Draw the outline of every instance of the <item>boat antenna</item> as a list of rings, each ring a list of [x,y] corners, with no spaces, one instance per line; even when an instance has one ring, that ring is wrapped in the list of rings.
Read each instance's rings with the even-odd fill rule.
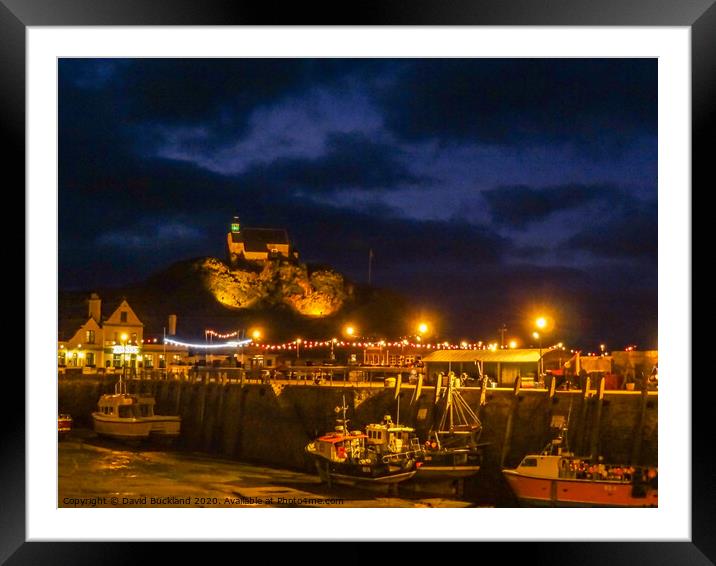
[[[345,394],[343,394],[342,397],[342,406],[343,426],[344,434],[347,435],[348,433],[347,421],[346,416],[347,407],[345,401]]]

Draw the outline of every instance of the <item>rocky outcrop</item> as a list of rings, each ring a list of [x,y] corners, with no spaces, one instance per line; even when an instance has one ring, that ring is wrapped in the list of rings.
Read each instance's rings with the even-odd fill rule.
[[[310,272],[306,265],[287,260],[266,261],[262,266],[230,267],[221,260],[214,258],[203,258],[195,262],[194,268],[207,291],[220,303],[224,306],[237,309],[252,308],[263,306],[287,305],[296,313],[304,316],[320,318],[332,315],[342,308],[350,297],[350,291],[342,275],[330,269],[322,269]]]

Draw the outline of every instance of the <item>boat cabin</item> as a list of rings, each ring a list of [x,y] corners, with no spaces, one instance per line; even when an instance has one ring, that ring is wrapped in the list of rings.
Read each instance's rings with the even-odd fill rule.
[[[559,477],[562,463],[568,461],[560,456],[550,455],[527,455],[515,470],[519,473],[534,477],[555,478]]]
[[[414,438],[415,429],[410,427],[394,424],[389,416],[385,416],[383,422],[379,424],[370,424],[366,426],[367,444],[376,450],[381,453],[399,453],[409,450],[411,446],[411,439]]]
[[[152,397],[137,397],[137,403],[136,407],[137,411],[137,415],[141,417],[154,417],[154,407],[156,403],[155,399]]]
[[[98,402],[98,412],[104,415],[122,418],[127,418],[150,417],[154,416],[154,410],[155,400],[151,397],[141,397],[125,394],[117,394],[113,395],[103,395]]]
[[[343,462],[349,457],[359,457],[364,447],[366,436],[357,430],[348,434],[336,432],[319,437],[315,443],[315,453],[320,456],[334,462]]]

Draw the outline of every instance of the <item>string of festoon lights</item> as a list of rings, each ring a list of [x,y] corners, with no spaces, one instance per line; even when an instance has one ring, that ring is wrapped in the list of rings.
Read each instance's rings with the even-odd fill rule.
[[[392,342],[384,341],[384,342],[329,340],[293,340],[293,341],[277,344],[259,343],[255,341],[254,346],[260,348],[272,350],[279,350],[284,349],[288,350],[295,349],[300,346],[301,350],[306,349],[331,347],[332,342],[335,347],[348,347],[357,348],[404,347],[420,349],[436,349],[443,350],[447,349],[456,350],[490,350],[495,351],[501,348],[495,343],[490,344],[476,343],[468,343],[464,342],[457,344],[446,342],[429,343],[413,342],[401,342],[403,341]],[[546,350],[559,348],[564,349],[563,346],[556,345],[543,348]]]
[[[239,335],[239,331],[236,331],[229,333],[222,334],[213,330],[206,330],[204,335],[215,337],[222,339],[227,339],[235,337]]]
[[[336,347],[363,348],[404,347],[431,350],[482,350],[495,351],[499,349],[514,349],[513,345],[501,348],[496,342],[486,343],[479,341],[474,343],[463,341],[459,343],[451,343],[447,341],[434,343],[430,342],[426,343],[406,340],[394,341],[348,341],[335,339],[331,340],[309,340],[299,339],[277,344],[270,344],[249,338],[219,343],[191,343],[173,339],[164,338],[166,344],[198,349],[213,349],[243,347],[250,344],[254,347],[266,350],[295,350],[298,346],[302,350],[307,349]],[[562,343],[544,347],[544,350],[567,350]],[[211,331],[217,337],[224,338],[236,336],[239,332],[231,333],[224,335]],[[629,346],[626,351],[634,351],[637,346]],[[593,353],[584,353],[581,355],[594,356],[600,355]],[[569,352],[574,354],[580,351],[570,348]]]
[[[230,341],[223,343],[217,343],[207,344],[182,342],[174,339],[165,338],[164,343],[172,345],[180,346],[197,349],[213,349],[231,347],[239,347],[249,345],[253,340],[251,339],[246,339],[235,341]]]

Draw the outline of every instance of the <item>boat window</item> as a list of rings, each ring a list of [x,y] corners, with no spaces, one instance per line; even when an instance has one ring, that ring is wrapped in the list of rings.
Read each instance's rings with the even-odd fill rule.
[[[524,467],[536,467],[537,465],[537,459],[535,458],[526,458],[522,461],[521,466]]]
[[[131,411],[131,406],[120,406],[119,409],[119,417],[122,418],[129,418],[132,416]]]

